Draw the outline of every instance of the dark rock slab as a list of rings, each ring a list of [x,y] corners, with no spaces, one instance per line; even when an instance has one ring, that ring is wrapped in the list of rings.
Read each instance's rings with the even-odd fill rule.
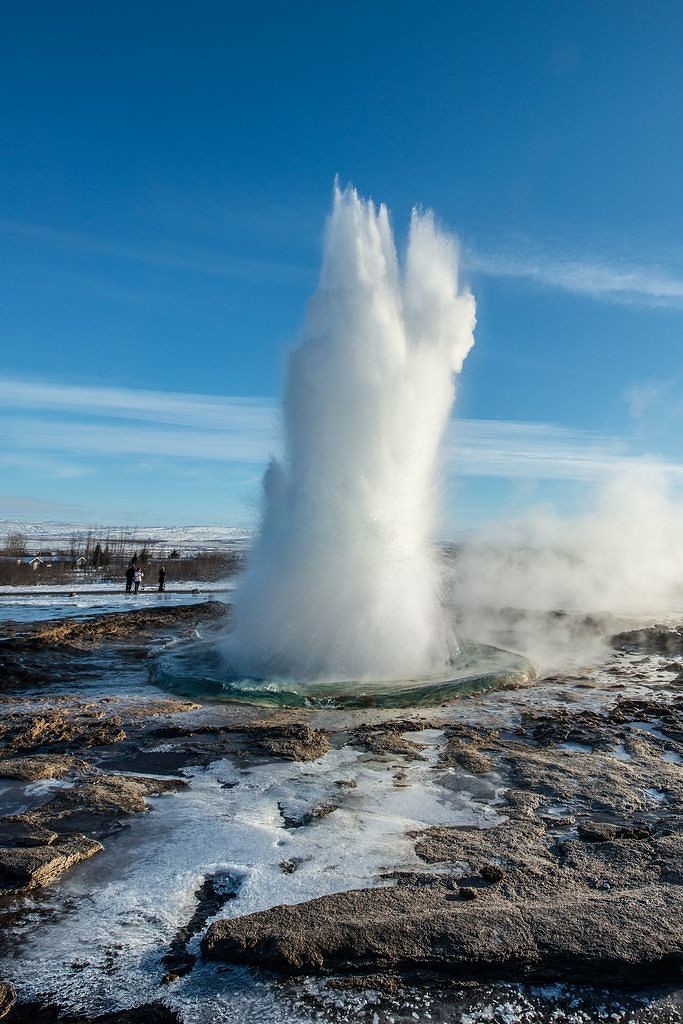
[[[671,627],[664,625],[653,625],[653,626],[621,632],[611,637],[611,644],[614,649],[625,651],[641,651],[647,653],[665,654],[672,656],[683,654],[683,626]]]
[[[618,839],[648,839],[651,834],[651,829],[634,825],[619,824],[597,821],[580,822],[577,828],[580,838],[587,842],[606,842]]]
[[[293,906],[282,906],[236,919],[214,922],[202,940],[202,952],[207,959],[262,966],[288,973],[318,974],[402,969],[442,971],[455,979],[514,978],[520,980],[558,979],[634,985],[680,978],[683,967],[683,904],[678,896],[653,887],[615,896],[608,893],[570,899],[521,903],[515,906],[491,893],[487,899],[448,900],[444,888],[421,889],[399,888],[344,892]]]
[[[530,735],[534,742],[541,746],[546,747],[567,743],[576,743],[598,749],[607,747],[613,742],[606,726],[605,716],[593,711],[567,711],[560,709],[551,714],[544,714],[536,712],[527,712],[522,718],[522,732]]]
[[[460,725],[446,730],[446,747],[439,759],[439,767],[445,768],[449,767],[460,768],[471,774],[483,774],[493,771],[495,767],[490,755],[482,752],[482,748],[486,749],[496,745],[498,737],[497,732],[479,730]]]

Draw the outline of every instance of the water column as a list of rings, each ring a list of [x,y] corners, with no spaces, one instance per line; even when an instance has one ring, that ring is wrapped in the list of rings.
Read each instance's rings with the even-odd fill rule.
[[[457,651],[457,642],[443,608],[441,566],[433,538],[437,501],[438,447],[451,412],[455,391],[454,379],[474,342],[475,304],[471,293],[459,289],[456,244],[437,229],[431,213],[412,214],[405,259],[399,263],[386,207],[361,199],[353,188],[336,189],[325,237],[323,264],[318,288],[310,301],[300,343],[289,358],[283,407],[284,457],[271,462],[264,477],[264,510],[259,536],[235,596],[234,627],[225,651],[232,669],[255,677],[309,680],[414,678],[441,672]]]

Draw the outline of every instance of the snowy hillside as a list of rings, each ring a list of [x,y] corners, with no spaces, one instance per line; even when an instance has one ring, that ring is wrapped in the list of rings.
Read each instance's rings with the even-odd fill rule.
[[[26,522],[18,520],[0,519],[0,547],[4,544],[6,537],[13,532],[21,533],[26,539],[26,547],[30,551],[48,548],[68,548],[73,539],[84,540],[89,534],[95,540],[103,541],[124,538],[140,545],[177,548],[185,553],[195,550],[216,551],[248,545],[253,533],[247,529],[218,526],[196,526],[151,527],[137,528],[129,526],[88,526],[59,522]]]

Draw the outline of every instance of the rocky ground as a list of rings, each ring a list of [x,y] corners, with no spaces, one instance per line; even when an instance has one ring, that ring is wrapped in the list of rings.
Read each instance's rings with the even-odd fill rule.
[[[291,1020],[481,1021],[600,1020],[681,1021],[678,990],[683,962],[683,631],[668,625],[617,633],[600,660],[580,674],[547,676],[526,688],[476,696],[427,711],[285,711],[172,697],[144,684],[99,687],[103,674],[144,679],[143,667],[162,642],[180,642],[220,622],[225,607],[209,602],[191,607],[132,612],[30,627],[5,625],[0,643],[0,781],[9,811],[0,820],[0,917],[12,984],[0,984],[0,1017],[12,1021],[194,1021],[172,997],[187,978],[207,971],[211,964],[245,965],[276,991]],[[194,908],[155,958],[158,998],[127,1010],[88,1014],[22,985],[20,946],[47,894],[54,910],[65,882],[146,814],[159,815],[195,783],[185,770],[226,760],[240,770],[285,763],[316,765],[347,749],[388,778],[390,788],[410,787],[415,767],[423,767],[438,783],[445,807],[465,788],[479,806],[490,805],[491,827],[436,823],[409,831],[410,859],[341,892],[327,886],[319,897],[240,914],[241,875],[226,870],[207,875],[193,891]],[[282,831],[319,830],[358,800],[356,780],[340,771],[325,793],[278,804]],[[281,859],[282,878],[300,871],[301,858]],[[425,736],[439,736],[437,761],[432,764]]]

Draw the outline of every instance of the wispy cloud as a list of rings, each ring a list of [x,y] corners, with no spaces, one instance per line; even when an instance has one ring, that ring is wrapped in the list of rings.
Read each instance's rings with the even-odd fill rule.
[[[79,456],[152,456],[167,459],[215,460],[233,462],[265,462],[278,446],[276,438],[260,429],[253,430],[253,422],[249,421],[221,430],[158,427],[154,425],[132,424],[109,424],[96,421],[68,421],[51,417],[40,418],[22,417],[17,429],[16,419],[0,416],[0,438],[11,441],[18,450],[68,453]]]
[[[0,419],[0,434],[7,457],[19,462],[28,459],[82,459],[123,458],[228,462],[262,465],[281,448],[278,403],[271,399],[254,397],[248,398],[70,385],[0,378],[0,402],[5,410]],[[451,423],[444,445],[445,466],[464,476],[543,479],[594,480],[619,467],[625,468],[644,453],[638,451],[634,441],[545,423],[491,420],[457,419]],[[683,464],[662,460],[660,469],[678,481],[683,481]]]
[[[286,261],[266,260],[218,252],[179,242],[160,245],[142,245],[110,239],[89,233],[68,231],[43,225],[25,223],[8,219],[0,219],[0,235],[19,238],[53,246],[78,254],[92,255],[167,269],[186,271],[214,277],[236,280],[280,281],[300,285],[310,285],[315,277],[315,269]]]
[[[275,420],[278,406],[274,400],[260,397],[234,397],[137,389],[61,384],[10,378],[0,378],[0,407],[23,412],[27,410],[57,412],[64,414],[143,421],[204,429],[247,430],[253,435],[265,430],[270,431]]]
[[[534,249],[532,244],[525,242],[518,245],[467,246],[462,249],[463,262],[468,271],[490,277],[526,280],[540,286],[613,303],[677,309],[683,309],[683,271],[669,271],[656,264],[644,264],[611,257],[586,257]],[[141,244],[109,238],[91,233],[67,230],[51,226],[0,218],[0,234],[58,248],[74,254],[91,255],[176,271],[182,271],[232,280],[274,282],[311,287],[316,275],[316,268],[285,260],[272,260],[231,254],[222,249],[202,247],[186,240],[166,241],[153,244]]]
[[[529,255],[510,251],[495,252],[483,250],[468,249],[463,252],[466,268],[489,277],[525,279],[538,285],[613,303],[675,309],[683,309],[683,274],[671,273],[654,266],[646,266],[616,261],[571,258],[548,254]]]
[[[634,443],[618,438],[546,423],[488,420],[456,420],[451,423],[447,437],[446,456],[450,465],[461,475],[554,480],[597,481],[618,469],[625,469],[638,463],[646,456],[649,461],[654,458],[650,453],[638,451]],[[683,463],[662,459],[655,459],[661,472],[683,483]]]

